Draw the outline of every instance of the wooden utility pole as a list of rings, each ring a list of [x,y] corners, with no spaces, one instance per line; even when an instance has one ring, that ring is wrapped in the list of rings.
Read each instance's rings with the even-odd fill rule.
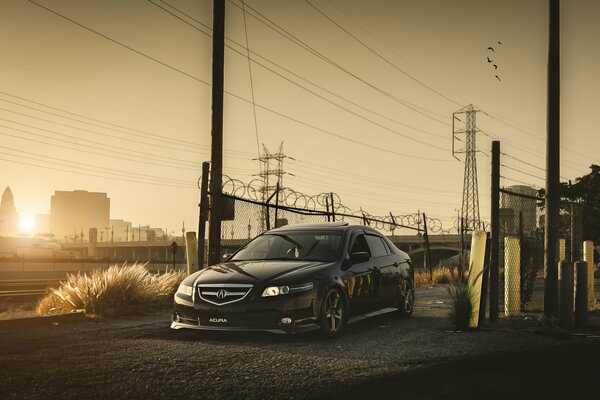
[[[560,29],[560,0],[549,0],[549,40],[547,86],[547,130],[546,169],[545,228],[545,272],[544,311],[546,316],[558,316],[559,306],[558,299],[558,246],[560,222],[559,212],[560,208]]]
[[[212,75],[212,105],[211,156],[210,187],[209,243],[209,255],[208,262],[210,266],[220,262],[221,245],[222,195],[222,170],[223,138],[223,105],[224,83],[224,45],[225,23],[225,0],[213,0],[213,52]]]
[[[205,249],[205,242],[206,222],[208,218],[208,210],[209,206],[208,201],[208,179],[210,168],[210,162],[203,162],[202,166],[201,189],[199,207],[199,214],[198,237],[197,251],[198,267],[203,268],[204,267]]]
[[[491,190],[491,240],[489,248],[490,252],[489,266],[490,280],[490,304],[489,319],[493,322],[497,320],[499,312],[499,261],[500,241],[499,233],[500,185],[500,141],[492,141],[492,146]]]

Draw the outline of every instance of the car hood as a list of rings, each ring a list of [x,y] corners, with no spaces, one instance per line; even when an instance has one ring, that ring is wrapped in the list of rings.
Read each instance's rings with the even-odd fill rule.
[[[295,261],[270,260],[266,261],[231,261],[208,267],[193,274],[185,280],[191,283],[201,284],[214,283],[247,283],[254,284],[272,281],[277,279],[284,280],[292,280],[301,279],[304,275],[309,274],[316,268],[332,264],[327,262],[313,261]]]

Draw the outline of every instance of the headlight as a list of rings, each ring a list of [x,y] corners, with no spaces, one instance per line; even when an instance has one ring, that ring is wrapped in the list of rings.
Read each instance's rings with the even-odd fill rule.
[[[266,297],[275,296],[291,293],[299,292],[313,289],[314,286],[312,282],[291,286],[276,286],[268,287],[262,292],[262,297]]]
[[[178,286],[177,293],[184,294],[191,297],[193,292],[193,288],[194,287],[185,285],[182,283]]]
[[[276,296],[289,293],[290,288],[287,286],[274,286],[272,287],[268,287],[263,291],[262,296],[263,297]]]

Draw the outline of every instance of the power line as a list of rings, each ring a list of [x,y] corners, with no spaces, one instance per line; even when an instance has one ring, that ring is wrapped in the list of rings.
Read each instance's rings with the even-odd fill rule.
[[[258,125],[257,118],[254,86],[252,70],[252,65],[250,57],[250,52],[248,32],[247,26],[246,13],[244,4],[244,0],[242,0],[242,6],[244,26],[246,45],[249,76],[251,92],[252,106],[255,132],[257,148],[257,155],[260,159],[261,156],[260,151],[260,145]],[[259,163],[259,169],[262,168],[262,163]],[[260,173],[262,174],[262,170]]]
[[[176,144],[182,146],[203,147],[195,143],[178,139],[172,139],[166,136],[151,133],[137,129],[115,124],[84,115],[75,113],[67,110],[55,107],[28,99],[6,92],[0,90],[0,94],[2,94],[51,109],[104,124],[121,129],[117,129],[95,124],[76,118],[69,117],[30,106],[20,103],[4,99],[0,99],[2,101],[51,115],[96,127],[135,136],[153,140]],[[138,134],[132,133],[124,130],[128,130],[140,133]]]
[[[46,165],[32,164],[32,163],[2,158],[2,161],[14,163],[41,168],[45,170],[52,170],[80,175],[117,180],[127,182],[147,184],[158,186],[167,187],[172,187],[192,189],[194,188],[193,186],[189,187],[185,186],[175,185],[160,183],[146,181],[142,181],[131,179],[127,179],[88,173],[82,172],[63,169],[50,166]]]
[[[403,153],[372,145],[371,144],[355,140],[319,127],[284,114],[267,107],[257,104],[257,107],[263,109],[301,125],[337,138],[346,141],[365,147],[391,154],[402,156],[409,158],[430,161],[447,162],[451,162],[452,160],[437,159],[417,156],[411,154]],[[231,93],[227,93],[247,103],[249,101],[239,96]]]
[[[532,184],[528,182],[526,182],[512,178],[501,175],[499,176],[503,179],[504,179],[529,186],[534,188],[541,189],[541,187],[537,185]]]
[[[425,88],[450,102],[460,107],[464,105],[432,88],[410,74],[405,71],[369,46],[367,44],[338,23],[332,18],[323,11],[316,6],[309,0],[304,1],[313,8],[328,20],[351,37],[372,53],[389,65],[404,75],[420,85]]]
[[[141,151],[123,149],[122,147],[110,145],[104,143],[82,138],[51,130],[26,124],[0,117],[1,120],[16,124],[22,126],[39,130],[69,139],[106,147],[118,154],[137,157],[150,157],[156,159],[163,159],[180,165],[195,166],[199,166],[199,163],[180,159],[159,154],[149,153]],[[30,133],[38,136],[42,136],[47,138],[56,139],[51,137]],[[74,142],[65,142],[73,144],[80,145],[80,143]],[[3,126],[6,128],[11,129],[10,127]]]
[[[203,83],[210,86],[210,83],[170,65],[144,53],[110,37],[84,25],[58,12],[40,4],[32,0],[27,0],[31,3],[39,7],[80,27],[84,29],[108,40],[114,43],[135,53],[153,61],[163,66],[181,74],[199,82]]]
[[[440,83],[435,81],[434,79],[429,76],[408,60],[403,57],[396,51],[388,46],[381,40],[376,36],[370,32],[358,21],[350,15],[341,7],[332,0],[328,0],[329,3],[349,20],[357,26],[364,32],[378,43],[384,48],[401,60],[406,64],[410,66],[416,70],[422,75],[438,85],[443,87]],[[452,93],[445,88],[447,92]],[[459,103],[465,103],[460,101],[459,101]]]
[[[352,101],[338,95],[308,80],[272,61],[266,58],[233,40],[228,39],[233,43],[248,51],[246,55],[241,52],[228,45],[226,46],[233,51],[267,70],[298,87],[327,102],[353,115],[390,132],[421,144],[445,151],[446,149],[418,139],[416,139],[411,136],[388,127],[349,109],[340,104],[335,102],[296,82],[281,74],[269,67],[251,58],[249,54],[251,53],[259,57],[306,82],[339,98],[349,103],[364,109],[375,114],[383,117],[389,119],[381,114],[363,107]],[[416,130],[439,137],[444,136],[430,132],[393,120],[395,122]],[[256,116],[253,86],[251,82],[252,88],[252,104],[256,121]],[[182,19],[164,8],[157,5],[161,9],[173,16],[183,21]],[[196,29],[197,27],[184,21],[187,24]],[[156,5],[153,1],[149,0],[150,3]],[[247,12],[242,8],[245,16]],[[188,15],[178,10],[181,14]]]
[[[39,117],[34,116],[30,114],[21,113],[16,111],[0,107],[1,111],[9,112],[15,114],[29,118],[57,125],[86,132],[105,137],[107,137],[119,140],[126,140],[130,142],[158,147],[162,149],[166,149],[196,154],[201,154],[197,151],[193,150],[181,149],[173,147],[163,144],[158,144],[132,139],[122,137],[100,132],[95,131],[59,122],[53,121]],[[44,112],[43,110],[39,110],[35,109],[37,111]],[[7,100],[0,99],[0,101],[5,101]],[[71,118],[65,117],[61,117],[64,118],[69,119]],[[53,115],[58,116],[58,115],[50,113]],[[126,134],[128,132],[121,132]]]
[[[329,58],[316,50],[280,26],[248,4],[245,6],[270,23],[268,24],[251,13],[248,14],[263,24],[310,53],[362,83],[396,102],[434,121],[447,126],[452,125],[425,113],[426,112],[435,115],[440,115],[435,112],[416,105],[383,90],[355,74]],[[231,0],[229,0],[231,4],[239,8],[241,7]]]
[[[203,80],[180,70],[135,49],[92,29],[53,10],[39,4],[32,0],[28,0],[29,2],[54,14],[70,22],[117,44],[136,53],[154,61],[171,69],[209,86],[211,86],[211,84]],[[329,135],[367,147],[389,153],[404,156],[410,158],[432,161],[449,161],[416,156],[409,154],[397,152],[375,146],[347,138],[341,135],[333,133],[324,129],[319,128],[315,126],[278,112],[264,106],[261,106],[257,104],[257,106],[282,117],[293,121],[297,123],[325,133]],[[251,103],[250,101],[238,95],[226,91],[226,93],[245,102]],[[253,7],[247,6],[253,10]]]
[[[141,160],[134,160],[130,158],[126,158],[117,156],[113,153],[107,154],[96,153],[85,149],[85,147],[107,152],[110,150],[69,142],[62,142],[58,144],[15,135],[0,131],[0,135],[11,137],[21,140],[52,146],[63,150],[65,149],[77,151],[89,154],[112,158],[130,162],[134,162],[138,163],[141,161],[145,164],[178,169],[185,169],[195,171],[199,168],[194,168],[157,162],[156,160],[144,158]],[[24,133],[49,139],[55,140],[57,138],[50,137],[43,135],[0,124],[0,128],[10,129],[10,130]],[[84,149],[74,147],[68,146],[65,143],[84,147]],[[133,155],[125,154],[125,156],[143,158]]]
[[[24,156],[15,155],[1,151],[0,154],[9,155],[25,159],[42,162],[45,162],[62,166],[71,167],[74,166],[68,164],[74,164],[85,170],[117,175],[119,176],[132,177],[138,179],[152,179],[162,181],[167,183],[190,184],[194,184],[192,182],[170,177],[161,177],[154,175],[143,174],[132,172],[128,172],[113,168],[96,166],[97,165],[66,160],[59,158],[48,156],[0,145],[0,148],[41,158],[44,158],[51,161],[42,160]]]
[[[503,167],[508,169],[519,173],[525,175],[538,179],[542,180],[543,182],[544,178],[527,172],[512,167],[501,163],[500,165]]]

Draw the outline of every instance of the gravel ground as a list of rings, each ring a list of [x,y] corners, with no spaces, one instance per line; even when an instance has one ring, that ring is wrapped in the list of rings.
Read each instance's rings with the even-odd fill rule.
[[[351,325],[344,336],[331,340],[322,339],[316,334],[286,336],[258,333],[226,333],[170,330],[167,314],[127,320],[89,321],[24,328],[0,328],[0,399],[90,398],[95,399],[134,398],[155,399],[172,398],[233,399],[275,398],[298,399],[330,397],[411,371],[470,357],[512,351],[539,349],[557,345],[565,341],[551,335],[537,335],[533,333],[536,324],[532,321],[501,321],[492,328],[471,332],[453,332],[448,330],[446,296],[444,288],[418,289],[415,311],[412,320],[400,320],[391,315],[384,315]]]

